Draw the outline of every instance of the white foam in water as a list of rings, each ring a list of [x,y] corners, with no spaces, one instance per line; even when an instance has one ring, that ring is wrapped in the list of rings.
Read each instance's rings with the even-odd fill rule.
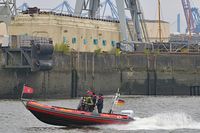
[[[192,120],[191,116],[188,115],[184,113],[160,113],[162,114],[157,114],[151,117],[143,118],[135,118],[135,121],[132,122],[126,125],[114,125],[104,126],[104,128],[106,128],[118,130],[167,130],[184,129],[200,129],[200,122],[195,122],[197,121]]]

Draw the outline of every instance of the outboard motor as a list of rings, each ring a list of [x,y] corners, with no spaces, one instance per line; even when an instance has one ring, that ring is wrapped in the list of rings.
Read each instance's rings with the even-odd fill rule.
[[[133,118],[134,113],[133,110],[122,110],[121,113],[122,115],[126,115],[132,118]]]

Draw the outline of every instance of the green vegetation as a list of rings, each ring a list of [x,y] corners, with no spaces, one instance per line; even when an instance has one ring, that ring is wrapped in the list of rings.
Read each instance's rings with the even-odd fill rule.
[[[57,52],[61,52],[65,54],[69,53],[70,51],[70,49],[68,45],[63,43],[59,44],[57,44],[55,45],[55,49],[53,49]]]
[[[120,56],[121,52],[122,51],[118,48],[117,47],[115,51],[116,53],[115,52],[116,56]]]
[[[150,54],[150,50],[148,49],[144,49],[144,53],[145,55],[149,55]]]
[[[100,49],[102,48],[99,48],[95,50],[94,53],[99,54],[100,54],[102,50]]]
[[[147,55],[154,54],[155,55],[159,55],[160,54],[160,50],[158,49],[157,49],[154,51],[152,51],[148,49],[144,49],[144,54]]]
[[[160,55],[160,50],[158,49],[156,50],[155,51],[154,53],[157,55]]]
[[[116,48],[111,48],[113,49],[109,51],[110,54],[114,54],[116,56],[120,56],[122,51],[120,49]]]

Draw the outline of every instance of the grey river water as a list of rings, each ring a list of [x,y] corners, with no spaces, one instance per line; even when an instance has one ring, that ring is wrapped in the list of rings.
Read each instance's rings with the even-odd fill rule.
[[[200,97],[157,97],[135,96],[127,98],[123,98],[126,102],[124,106],[115,108],[116,112],[118,112],[123,109],[130,109],[134,110],[136,120],[126,125],[91,126],[79,127],[61,127],[48,125],[37,120],[30,112],[26,110],[22,103],[20,101],[0,100],[0,133],[114,133],[118,132],[127,133],[150,133],[180,133],[200,133]],[[68,99],[64,100],[39,101],[45,104],[59,106],[75,108],[77,107],[79,100],[77,99]],[[104,112],[107,112],[111,104],[111,98],[105,98],[105,103]]]

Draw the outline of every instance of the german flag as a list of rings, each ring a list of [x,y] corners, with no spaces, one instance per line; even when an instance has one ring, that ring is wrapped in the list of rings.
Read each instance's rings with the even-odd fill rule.
[[[121,99],[119,99],[114,103],[119,106],[123,106],[125,103],[125,101]]]

